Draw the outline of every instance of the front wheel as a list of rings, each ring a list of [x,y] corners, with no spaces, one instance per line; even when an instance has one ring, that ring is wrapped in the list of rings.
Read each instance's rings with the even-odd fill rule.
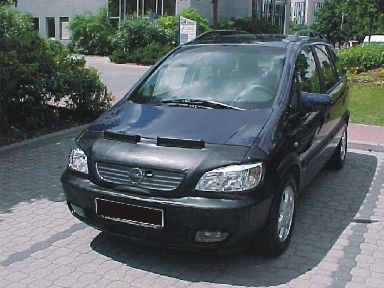
[[[257,243],[257,247],[259,251],[272,256],[277,256],[284,252],[288,246],[290,241],[294,225],[295,215],[296,215],[297,187],[294,177],[292,175],[288,175],[282,182],[282,183],[274,197],[266,224],[262,232],[262,238],[261,243]]]
[[[347,153],[347,145],[348,147],[347,140],[348,136],[347,138],[348,133],[347,132],[347,127],[343,132],[342,136],[336,149],[332,157],[329,161],[329,167],[334,170],[338,170],[342,168],[344,165]]]

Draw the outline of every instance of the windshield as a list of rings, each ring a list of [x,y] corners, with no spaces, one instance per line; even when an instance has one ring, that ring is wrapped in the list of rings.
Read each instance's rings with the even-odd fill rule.
[[[271,107],[276,94],[285,60],[286,48],[249,45],[203,45],[201,46],[186,46],[179,49],[169,57],[129,96],[129,100],[141,104],[151,103],[155,105],[186,105],[190,103],[195,103],[197,99],[202,106],[214,102],[210,107],[216,109],[229,107],[247,109],[258,109]],[[225,104],[220,106],[217,104]]]

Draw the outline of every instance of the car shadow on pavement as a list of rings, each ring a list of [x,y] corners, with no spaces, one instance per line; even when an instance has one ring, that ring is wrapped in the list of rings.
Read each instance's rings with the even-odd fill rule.
[[[360,244],[363,240],[363,234],[367,224],[362,225],[358,224],[350,226],[359,211],[360,214],[362,205],[372,184],[377,166],[377,158],[365,154],[349,153],[344,169],[337,171],[331,171],[324,169],[304,191],[299,206],[295,231],[289,248],[284,254],[276,258],[263,257],[247,250],[233,254],[217,256],[143,246],[129,241],[125,239],[102,232],[92,241],[91,246],[94,251],[120,262],[129,267],[170,277],[176,281],[203,282],[234,285],[253,286],[268,286],[286,283],[314,269],[321,263],[323,268],[332,270],[332,276],[345,283],[350,274],[350,270],[355,266],[355,258],[360,251]],[[349,225],[349,233],[343,233]],[[376,199],[371,199],[374,204]]]
[[[74,147],[74,137],[80,133],[79,129],[72,132],[66,132],[66,134],[44,140],[40,140],[35,142],[10,149],[0,151],[0,214],[7,213],[11,213],[13,208],[20,203],[30,203],[34,201],[47,200],[54,202],[59,202],[64,201],[64,195],[60,180],[60,176],[66,167],[71,147]]]

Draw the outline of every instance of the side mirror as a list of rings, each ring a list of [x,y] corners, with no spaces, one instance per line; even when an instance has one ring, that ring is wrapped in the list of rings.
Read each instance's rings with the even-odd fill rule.
[[[329,95],[325,94],[315,93],[311,93],[301,92],[301,99],[304,106],[308,111],[316,111],[320,109],[320,108],[332,106],[334,103],[332,99]]]

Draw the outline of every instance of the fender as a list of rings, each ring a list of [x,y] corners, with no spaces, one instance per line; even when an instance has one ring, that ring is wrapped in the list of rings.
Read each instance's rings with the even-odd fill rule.
[[[299,192],[300,190],[301,174],[302,168],[301,163],[297,154],[298,153],[291,152],[281,160],[279,164],[276,169],[276,172],[279,179],[281,181],[286,174],[292,169],[293,169],[293,173],[295,178],[298,189]]]

